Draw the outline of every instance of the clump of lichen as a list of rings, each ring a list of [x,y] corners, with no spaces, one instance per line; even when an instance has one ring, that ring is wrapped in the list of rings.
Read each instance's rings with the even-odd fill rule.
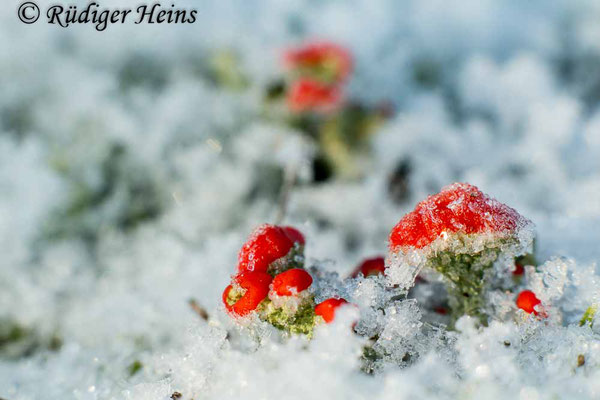
[[[302,301],[297,307],[282,306],[276,307],[273,302],[267,300],[262,303],[259,312],[260,317],[278,329],[294,334],[304,334],[312,338],[313,329],[320,319],[316,315],[314,309],[315,305],[313,295]]]
[[[391,231],[389,239],[391,253],[388,257],[389,281],[406,289],[412,287],[419,271],[435,271],[442,276],[446,285],[450,315],[450,328],[462,314],[477,318],[482,325],[487,325],[488,318],[491,313],[488,294],[494,289],[509,289],[519,280],[511,279],[510,273],[515,267],[515,257],[528,264],[536,262],[528,254],[532,251],[533,239],[533,224],[515,210],[486,195],[475,186],[465,183],[456,183],[445,187],[438,193],[418,203],[414,210],[403,217]]]
[[[445,277],[449,283],[447,286],[448,300],[451,311],[452,322],[464,315],[469,315],[478,318],[485,326],[487,323],[487,316],[485,312],[485,297],[487,286],[485,276],[487,271],[491,270],[493,263],[499,254],[492,249],[487,249],[479,253],[473,254],[457,254],[450,252],[441,253],[432,258],[430,262],[434,269]]]

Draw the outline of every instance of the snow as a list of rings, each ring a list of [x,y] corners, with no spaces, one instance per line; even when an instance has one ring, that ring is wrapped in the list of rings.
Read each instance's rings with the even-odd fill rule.
[[[114,25],[99,33],[90,26],[56,27],[41,22],[27,26],[16,20],[14,3],[0,11],[0,397],[9,400],[48,399],[170,399],[176,390],[185,399],[306,399],[599,398],[600,390],[600,323],[579,327],[580,318],[590,305],[600,303],[600,187],[599,30],[600,8],[594,1],[465,2],[419,1],[234,2],[180,2],[177,6],[198,7],[198,22],[192,25]],[[381,277],[345,279],[363,258],[386,254],[388,234],[394,225],[420,201],[454,181],[469,182],[532,221],[536,227],[535,251],[540,268],[528,268],[515,290],[533,289],[549,313],[544,321],[516,310],[513,293],[490,292],[495,315],[487,327],[479,327],[472,317],[459,318],[453,331],[444,329],[445,318],[430,311],[434,281],[419,287],[406,300]],[[313,37],[331,39],[347,47],[357,60],[348,88],[351,97],[371,106],[387,100],[397,111],[371,138],[372,153],[361,180],[311,184],[311,160],[316,151],[314,143],[264,110],[263,88],[283,71],[278,60],[284,49]],[[235,269],[239,248],[255,226],[276,219],[281,170],[292,166],[298,181],[291,193],[285,223],[299,228],[306,237],[305,253],[317,302],[340,295],[358,306],[343,307],[332,324],[318,326],[313,339],[283,336],[267,324],[255,321],[240,327],[225,314],[220,295]],[[243,90],[215,85],[210,73],[209,56],[222,49],[233,51],[250,86]],[[410,164],[406,195],[399,203],[388,196],[388,179],[402,162]],[[364,346],[371,346],[386,355],[365,371]],[[409,282],[408,269],[394,269],[388,277],[394,282]],[[207,322],[188,306],[192,298],[210,314]],[[135,7],[137,1],[104,1],[102,6]],[[416,79],[424,70],[430,80]],[[38,1],[42,10],[50,1]]]

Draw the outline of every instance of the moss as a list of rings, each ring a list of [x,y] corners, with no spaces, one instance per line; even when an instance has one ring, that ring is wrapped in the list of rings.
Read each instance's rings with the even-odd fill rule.
[[[363,349],[361,357],[361,370],[368,374],[374,374],[377,368],[377,364],[382,360],[382,356],[374,349],[372,345],[365,345]]]
[[[20,325],[16,324],[7,324],[2,326],[3,329],[0,330],[0,348],[6,345],[20,341],[27,337],[30,332]]]
[[[65,161],[67,154],[58,155],[52,164],[64,177],[71,187],[68,202],[54,211],[45,227],[43,234],[49,239],[58,240],[68,237],[76,237],[83,238],[92,246],[96,245],[100,231],[97,220],[102,219],[102,227],[112,227],[127,232],[146,222],[156,218],[162,213],[165,202],[164,194],[159,187],[159,180],[149,172],[147,167],[140,163],[133,154],[129,154],[121,143],[113,143],[99,166],[99,184],[90,184],[81,171],[71,168]]]
[[[598,304],[592,304],[587,308],[582,317],[579,323],[579,326],[589,325],[591,328],[593,325],[593,321],[598,308]]]
[[[359,177],[363,174],[357,159],[368,159],[369,151],[369,140],[383,121],[382,116],[372,110],[358,104],[348,104],[337,114],[323,121],[318,138],[319,149],[330,165],[335,175],[340,177],[353,179]]]
[[[529,253],[522,256],[517,257],[515,260],[516,263],[518,263],[523,266],[529,265],[536,266],[538,265],[534,255],[530,253]]]
[[[55,334],[50,339],[48,346],[49,350],[53,351],[57,351],[61,349],[63,345],[63,341],[61,337],[60,337]]]
[[[274,101],[282,99],[284,97],[286,90],[286,81],[282,80],[277,80],[272,82],[268,84],[266,88],[265,99],[267,101]]]
[[[43,335],[33,327],[24,326],[17,322],[11,319],[0,318],[0,357],[7,359],[17,359],[31,356],[40,351],[58,351],[62,345],[62,340],[56,333],[48,337]]]
[[[143,368],[143,364],[138,360],[136,360],[130,364],[127,369],[130,377],[134,376],[136,374]]]
[[[370,151],[369,140],[385,120],[385,116],[378,110],[355,103],[347,103],[334,115],[322,116],[317,113],[306,112],[292,118],[290,122],[291,126],[303,132],[308,136],[316,141],[319,149],[313,161],[313,182],[325,182],[336,176],[351,179],[359,177],[365,172],[360,169],[361,162],[357,163],[357,159],[368,159]]]
[[[220,50],[212,54],[209,60],[208,71],[208,77],[210,81],[218,87],[220,87],[236,91],[246,89],[249,85],[249,80],[244,74],[241,68],[241,61],[236,53],[231,50]]]

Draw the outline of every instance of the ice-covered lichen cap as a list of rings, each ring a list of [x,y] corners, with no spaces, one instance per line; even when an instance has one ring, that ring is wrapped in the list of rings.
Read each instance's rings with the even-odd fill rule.
[[[389,237],[389,249],[393,252],[403,248],[422,248],[428,245],[442,235],[459,232],[466,234],[491,233],[506,234],[514,233],[520,228],[530,224],[529,220],[520,215],[517,211],[481,192],[476,186],[466,183],[454,183],[443,188],[439,193],[430,196],[418,204],[413,211],[405,215],[395,226],[392,230]]]

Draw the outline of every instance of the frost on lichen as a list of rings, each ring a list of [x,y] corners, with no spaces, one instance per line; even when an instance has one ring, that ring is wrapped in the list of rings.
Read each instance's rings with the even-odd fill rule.
[[[418,274],[423,270],[427,273],[434,271],[441,275],[447,284],[448,299],[453,321],[464,314],[476,317],[486,325],[489,313],[487,296],[492,289],[503,287],[516,258],[532,251],[533,239],[532,223],[513,209],[487,196],[472,185],[457,183],[446,187],[439,193],[430,197],[418,204],[412,212],[403,217],[390,234],[386,273],[390,283],[406,290],[412,286]]]

